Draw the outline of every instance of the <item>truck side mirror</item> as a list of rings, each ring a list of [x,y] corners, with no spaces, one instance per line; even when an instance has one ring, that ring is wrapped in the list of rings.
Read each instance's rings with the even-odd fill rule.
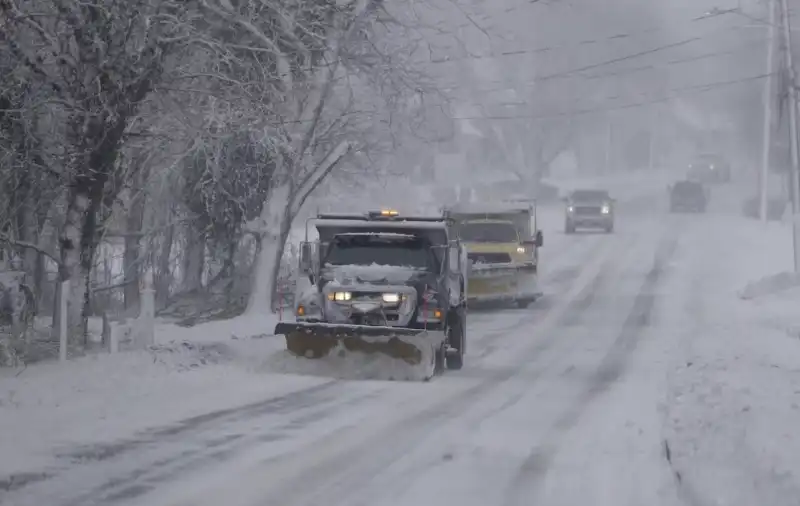
[[[299,264],[300,270],[304,272],[309,274],[313,273],[313,266],[312,247],[311,243],[307,242],[302,242],[300,248],[300,255]]]
[[[543,233],[541,230],[537,230],[535,237],[535,243],[537,247],[542,247],[544,243],[543,238]]]
[[[460,263],[461,256],[459,247],[456,245],[448,248],[449,262],[448,270],[452,273],[459,273],[461,268]]]

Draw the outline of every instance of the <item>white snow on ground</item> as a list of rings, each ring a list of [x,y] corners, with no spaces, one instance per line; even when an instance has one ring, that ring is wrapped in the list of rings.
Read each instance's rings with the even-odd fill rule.
[[[722,214],[699,218],[695,223],[687,224],[688,231],[681,244],[681,257],[675,260],[676,279],[673,306],[662,315],[675,332],[661,338],[675,342],[671,355],[675,365],[670,376],[671,389],[663,402],[665,436],[683,499],[691,504],[709,505],[800,504],[800,397],[800,340],[787,335],[787,329],[800,324],[800,292],[796,290],[777,291],[790,283],[774,281],[787,276],[774,274],[792,270],[791,230],[787,224],[766,224]],[[748,294],[745,301],[736,294]]]
[[[69,361],[65,364],[53,363],[35,365],[23,370],[0,369],[0,481],[12,473],[35,470],[53,464],[53,449],[130,437],[145,428],[172,423],[189,417],[245,404],[321,382],[320,379],[264,373],[261,363],[283,346],[283,339],[249,337],[272,333],[274,318],[267,317],[259,319],[240,318],[224,322],[215,322],[191,328],[182,328],[171,325],[158,325],[157,344],[152,350],[124,352],[112,355],[94,355]]]
[[[193,327],[182,327],[159,321],[156,325],[156,347],[146,351],[128,351],[113,355],[99,354],[60,363],[37,364],[22,370],[0,369],[0,481],[12,473],[34,472],[53,464],[53,450],[72,446],[127,438],[144,429],[167,424],[212,411],[238,406],[321,382],[328,378],[355,379],[403,378],[410,371],[405,363],[378,355],[349,354],[345,357],[333,356],[319,362],[296,357],[286,352],[284,338],[271,335],[278,316],[244,317],[207,323]],[[545,229],[550,254],[558,250],[560,237],[556,235],[561,216],[561,209],[542,209],[539,225]]]
[[[321,382],[328,378],[376,378],[401,377],[407,366],[398,361],[375,355],[350,354],[345,358],[334,355],[330,360],[312,361],[295,357],[285,351],[283,338],[271,336],[276,317],[268,316],[259,318],[240,317],[232,320],[212,322],[194,327],[182,327],[162,322],[156,324],[156,345],[152,350],[123,352],[115,355],[100,354],[72,360],[65,364],[51,363],[34,365],[24,370],[0,370],[0,448],[4,457],[0,461],[0,480],[13,473],[40,470],[53,464],[53,453],[72,446],[127,438],[144,429],[167,424],[212,411],[238,406]],[[539,208],[539,225],[545,232],[546,245],[542,259],[545,272],[571,259],[560,252],[575,246],[561,232],[563,212],[560,206]],[[471,325],[477,332],[485,315],[477,315]]]
[[[790,228],[782,223],[763,224],[738,217],[737,199],[714,198],[715,208],[707,215],[621,215],[617,234],[563,235],[560,206],[541,209],[545,239],[542,264],[548,298],[528,310],[470,314],[471,347],[465,369],[427,384],[343,382],[318,398],[326,406],[294,407],[224,426],[249,449],[196,475],[189,473],[141,498],[141,504],[173,504],[171,493],[192,498],[186,505],[213,504],[234,496],[243,504],[303,504],[408,506],[435,498],[437,504],[527,506],[535,498],[544,505],[795,505],[800,494],[800,339],[800,289],[773,281],[792,269]],[[213,411],[243,405],[327,382],[329,377],[383,377],[397,365],[371,356],[316,362],[286,355],[282,338],[268,337],[275,319],[261,318],[217,322],[186,329],[160,323],[154,350],[88,357],[62,364],[37,365],[22,372],[3,370],[0,382],[0,479],[13,472],[40,471],[52,465],[69,465],[52,454],[78,445],[129,439],[140,431]],[[155,450],[144,444],[127,457],[86,465],[43,485],[40,491],[65,491],[75,482],[91,490],[111,479],[149,468]],[[634,199],[664,190],[641,182]],[[273,444],[256,438],[277,431],[285,438]],[[95,476],[100,468],[108,469],[108,478]],[[677,238],[674,256],[667,246]],[[644,307],[655,304],[652,316]]]

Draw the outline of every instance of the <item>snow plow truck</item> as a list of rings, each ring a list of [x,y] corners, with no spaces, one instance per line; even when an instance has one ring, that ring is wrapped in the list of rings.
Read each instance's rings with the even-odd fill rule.
[[[300,357],[318,359],[333,353],[359,352],[367,354],[381,353],[423,368],[425,380],[446,369],[462,368],[466,346],[466,319],[467,259],[465,250],[453,233],[451,221],[442,216],[421,217],[401,216],[396,210],[384,210],[358,215],[320,214],[306,223],[306,239],[300,246],[297,291],[295,298],[295,321],[276,324],[275,335],[285,335],[287,350]],[[308,233],[313,223],[319,239],[309,242]]]
[[[444,214],[453,221],[460,241],[465,245],[470,264],[467,297],[470,304],[506,302],[524,308],[541,296],[538,281],[538,248],[543,247],[543,233],[537,228],[535,204],[530,201],[510,201],[494,204],[461,204],[444,210]]]

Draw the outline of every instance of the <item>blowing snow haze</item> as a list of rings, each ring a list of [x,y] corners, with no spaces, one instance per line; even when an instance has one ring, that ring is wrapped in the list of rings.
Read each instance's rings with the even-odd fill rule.
[[[800,236],[795,61],[798,18],[796,0],[437,0],[410,3],[397,0],[201,0],[105,0],[102,5],[58,0],[0,1],[0,506],[600,506],[800,506],[800,282]]]

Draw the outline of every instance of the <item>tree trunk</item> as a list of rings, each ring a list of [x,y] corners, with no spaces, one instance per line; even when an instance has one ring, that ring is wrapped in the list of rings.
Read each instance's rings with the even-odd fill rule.
[[[183,270],[182,291],[187,292],[198,290],[202,287],[202,276],[205,266],[205,254],[206,238],[204,234],[190,225],[187,231],[187,241],[183,265]]]
[[[277,279],[286,241],[290,232],[293,218],[290,207],[291,186],[287,183],[270,191],[267,199],[267,203],[263,208],[260,221],[263,228],[257,235],[258,254],[254,263],[254,273],[248,305],[245,314],[250,315],[258,315],[272,312],[273,304]]]
[[[95,187],[90,180],[83,183],[76,183],[70,193],[69,203],[61,236],[59,281],[69,281],[69,299],[67,303],[67,315],[68,335],[71,342],[80,345],[82,341],[81,336],[84,332],[88,308],[86,303],[88,295],[87,285],[96,251],[96,216],[100,201],[96,185]],[[53,329],[57,336],[58,328],[58,320],[54,318]]]
[[[67,214],[67,207],[68,191],[61,191],[57,199],[51,203],[48,209],[39,231],[37,245],[44,251],[51,252],[55,255],[58,251],[57,246],[60,231],[64,229],[64,221]],[[43,300],[41,297],[44,292],[45,284],[47,277],[45,259],[42,255],[39,255],[35,277],[36,294],[38,294],[37,307],[42,307]],[[52,308],[54,327],[54,338],[58,338],[55,322],[58,322],[58,288],[56,284],[54,291],[54,301],[56,305]]]
[[[258,254],[254,263],[254,275],[248,304],[245,315],[258,315],[272,312],[273,295],[277,274],[275,267],[282,252],[278,236],[274,234],[258,234]]]
[[[161,309],[166,306],[169,300],[171,283],[173,279],[172,273],[170,272],[171,262],[171,255],[174,238],[174,226],[170,225],[162,242],[158,262],[158,276],[155,284],[156,296],[156,310]]]
[[[58,278],[61,282],[70,281],[70,296],[67,302],[67,317],[68,335],[73,343],[79,333],[75,329],[79,329],[84,299],[85,280],[83,275],[81,258],[82,250],[81,245],[82,233],[85,217],[90,207],[90,198],[86,191],[76,188],[71,193],[66,213],[66,217],[60,239],[60,258],[61,264]],[[59,333],[59,311],[55,310],[53,324],[54,336],[57,340]],[[56,308],[61,307],[57,299]]]

